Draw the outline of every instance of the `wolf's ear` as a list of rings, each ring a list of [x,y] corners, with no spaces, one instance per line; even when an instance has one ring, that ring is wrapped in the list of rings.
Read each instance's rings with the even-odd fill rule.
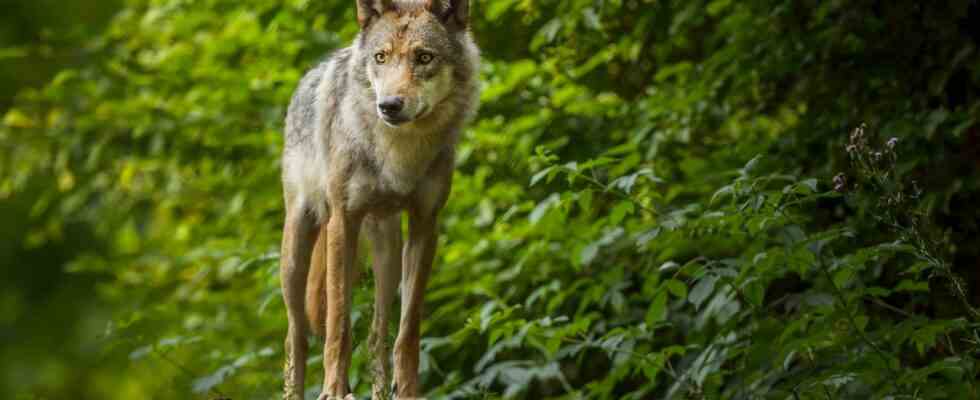
[[[359,26],[363,29],[367,27],[372,22],[386,11],[393,8],[392,0],[356,0],[357,8],[357,18]]]
[[[452,28],[463,29],[467,27],[469,16],[468,0],[427,0],[427,7],[432,13],[440,17],[445,24]]]

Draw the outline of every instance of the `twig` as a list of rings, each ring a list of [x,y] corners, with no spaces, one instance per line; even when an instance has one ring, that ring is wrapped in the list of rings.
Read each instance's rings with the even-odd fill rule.
[[[604,184],[596,179],[571,168],[561,167],[566,171],[573,176],[581,178],[597,187],[602,188],[604,193],[612,193],[636,205],[641,209],[649,213],[654,216],[659,216],[660,212],[653,208],[649,207],[635,199],[627,193],[616,189]]]
[[[897,313],[909,318],[914,317],[911,313],[891,305],[877,298],[872,296],[867,296],[871,301],[877,305]]]

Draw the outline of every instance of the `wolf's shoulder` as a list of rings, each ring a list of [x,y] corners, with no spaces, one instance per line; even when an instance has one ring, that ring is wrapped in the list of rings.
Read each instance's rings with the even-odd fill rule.
[[[347,77],[337,76],[346,73],[352,50],[348,48],[342,48],[327,55],[313,67],[306,72],[299,82],[293,94],[288,107],[284,131],[287,145],[302,143],[312,133],[311,129],[316,120],[317,106],[323,103],[318,101],[319,91],[324,79],[342,81]]]

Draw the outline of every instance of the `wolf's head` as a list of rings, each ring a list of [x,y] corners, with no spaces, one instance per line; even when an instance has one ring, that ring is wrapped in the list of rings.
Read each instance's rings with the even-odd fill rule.
[[[468,19],[468,0],[357,0],[357,17],[362,30],[357,45],[357,62],[365,66],[364,73],[374,95],[377,115],[389,126],[395,126],[426,117],[448,99],[453,92],[458,70],[465,67],[464,52]]]

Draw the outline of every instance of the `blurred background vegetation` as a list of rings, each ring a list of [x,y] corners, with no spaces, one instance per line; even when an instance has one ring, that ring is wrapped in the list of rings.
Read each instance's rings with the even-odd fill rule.
[[[456,183],[447,209],[423,327],[423,379],[429,398],[606,399],[977,398],[980,280],[977,205],[980,200],[980,4],[974,0],[905,1],[732,0],[501,0],[472,3],[472,27],[484,53],[482,110],[460,145]],[[0,399],[267,399],[279,395],[285,320],[277,276],[282,209],[278,177],[282,122],[290,94],[306,68],[356,35],[353,0],[218,0],[34,1],[5,1],[0,26]],[[356,294],[355,336],[362,344],[369,320],[371,279],[363,279]],[[357,394],[369,392],[365,347],[356,347],[353,378]],[[319,357],[313,356],[308,398],[318,391]]]

